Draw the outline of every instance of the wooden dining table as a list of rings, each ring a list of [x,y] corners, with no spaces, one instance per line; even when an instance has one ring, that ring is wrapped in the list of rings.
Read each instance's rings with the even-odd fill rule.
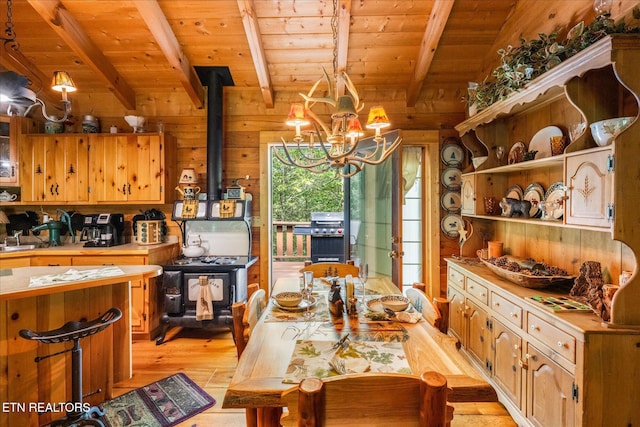
[[[357,284],[360,316],[350,316],[346,313],[338,317],[322,312],[307,320],[300,316],[293,320],[284,318],[281,322],[274,315],[278,310],[272,298],[253,330],[224,397],[223,408],[259,408],[258,425],[269,426],[278,426],[281,409],[284,405],[281,396],[283,392],[298,385],[284,381],[298,340],[324,340],[336,342],[348,334],[351,340],[366,334],[383,334],[387,331],[400,331],[404,337],[402,344],[411,373],[418,376],[427,371],[437,371],[447,378],[448,386],[452,391],[447,399],[452,402],[479,402],[498,401],[495,391],[458,351],[456,339],[439,331],[423,319],[416,323],[403,323],[387,320],[363,321],[362,313],[368,311],[366,300],[388,294],[401,294],[400,290],[389,281],[369,278],[363,292],[361,285]],[[286,291],[300,291],[300,280],[296,278],[278,278],[272,290],[272,295]],[[330,288],[327,280],[315,278],[314,285],[315,298],[325,298]],[[315,306],[320,310],[327,310],[327,304]]]

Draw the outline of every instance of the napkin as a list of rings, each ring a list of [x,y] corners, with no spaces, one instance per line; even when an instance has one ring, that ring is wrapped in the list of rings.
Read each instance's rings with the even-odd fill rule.
[[[405,323],[416,323],[422,319],[422,314],[419,312],[398,312],[392,320]]]

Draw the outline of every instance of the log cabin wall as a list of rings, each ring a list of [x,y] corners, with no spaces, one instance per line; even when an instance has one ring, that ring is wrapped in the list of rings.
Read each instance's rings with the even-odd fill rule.
[[[178,171],[185,167],[193,167],[198,175],[202,193],[206,191],[206,109],[196,109],[183,91],[178,90],[171,92],[159,92],[147,97],[140,97],[135,101],[138,107],[136,111],[125,110],[111,93],[75,93],[73,97],[73,111],[77,118],[74,131],[81,132],[81,116],[89,114],[99,117],[103,133],[113,125],[118,127],[120,132],[130,132],[132,128],[123,120],[126,114],[137,114],[147,117],[147,131],[156,131],[159,120],[163,122],[164,131],[176,137],[178,146],[176,163]],[[260,91],[252,89],[235,87],[224,87],[223,188],[231,184],[234,178],[243,178],[249,174],[249,180],[240,182],[253,197],[252,216],[259,220],[261,203],[259,154],[260,146],[260,132],[274,131],[286,137],[292,136],[291,130],[284,122],[291,102],[300,100],[299,93],[276,93],[275,109],[266,108]],[[451,127],[465,118],[459,111],[461,94],[454,86],[430,88],[425,91],[426,97],[417,103],[416,107],[407,108],[404,94],[380,92],[364,92],[365,103],[370,104],[377,102],[384,103],[394,127],[404,130],[437,129],[441,126]],[[53,215],[57,207],[82,213],[111,212],[124,213],[126,221],[131,222],[131,218],[142,211],[153,208],[161,210],[170,218],[172,205],[154,205],[130,204],[98,205],[33,206],[25,205],[3,208],[9,213],[30,210],[40,212],[41,208]],[[260,252],[260,232],[259,221],[254,221],[252,247],[252,253],[257,256]],[[250,282],[260,282],[260,268],[255,264],[248,272]],[[168,219],[169,235],[180,237],[180,232],[176,223]],[[129,226],[124,237],[130,242],[132,231]],[[181,198],[178,192],[172,189],[166,189],[176,198]],[[437,113],[437,111],[451,111],[451,113]]]
[[[532,14],[532,8],[539,8],[541,3],[530,0],[494,2],[458,0],[441,42],[428,78],[421,89],[415,106],[408,108],[405,90],[384,89],[389,81],[371,80],[365,72],[366,66],[383,67],[387,77],[401,74],[400,63],[407,69],[415,57],[410,50],[397,48],[393,53],[393,62],[368,64],[366,42],[351,45],[358,51],[358,61],[351,60],[349,71],[353,76],[366,77],[361,95],[366,104],[380,103],[385,106],[394,126],[403,130],[434,130],[450,128],[464,119],[464,105],[461,100],[465,94],[466,80],[461,84],[452,74],[462,73],[465,79],[481,81],[498,63],[497,49],[518,43],[518,38],[533,39],[539,34],[558,30],[561,35],[581,20],[589,23],[593,18],[592,1],[556,2],[544,3],[545,13]],[[158,119],[163,121],[165,131],[177,137],[178,151],[175,168],[194,167],[204,185],[205,166],[206,110],[197,108],[177,81],[171,90],[167,91],[163,64],[154,64],[159,57],[147,52],[139,40],[140,35],[132,24],[111,19],[118,28],[93,37],[106,45],[105,39],[117,39],[119,50],[110,52],[110,61],[121,66],[136,90],[135,110],[127,109],[101,82],[82,88],[71,96],[78,129],[82,115],[91,114],[100,118],[103,131],[115,124],[122,132],[131,130],[122,118],[129,113],[148,117],[148,130],[155,130]],[[228,45],[219,51],[207,50],[208,46],[184,42],[190,54],[201,59],[191,61],[193,65],[210,65],[219,60],[218,56],[232,51],[238,63],[214,64],[235,66],[240,71],[236,76],[236,86],[224,88],[224,142],[223,187],[229,185],[232,179],[250,175],[249,181],[243,183],[254,198],[253,215],[259,218],[261,201],[259,178],[259,132],[264,131],[288,132],[284,122],[291,101],[299,101],[300,81],[286,81],[287,72],[277,82],[291,89],[274,91],[274,108],[267,108],[260,88],[252,87],[255,71],[247,68],[239,58],[249,56],[246,48],[235,49],[230,38]],[[47,71],[53,66],[77,64],[81,75],[89,73],[63,42],[58,43],[53,30],[46,25],[34,25],[33,13],[18,4],[15,11],[18,34],[25,52],[37,60],[44,55],[46,61],[35,64]],[[86,213],[98,211],[124,212],[128,220],[140,211],[156,207],[169,215],[171,206],[132,205],[60,206]],[[222,28],[240,25],[225,8],[236,11],[236,2],[220,2],[215,21]],[[201,21],[207,12],[190,4],[194,18],[178,24],[182,31],[202,32]],[[631,19],[632,9],[638,3],[624,1],[613,4],[612,17]],[[3,206],[7,213],[29,209],[40,211],[40,206]],[[253,254],[259,254],[259,227],[253,227]],[[449,256],[455,247],[447,240],[440,248],[441,256]],[[622,246],[614,250],[621,266],[629,255]],[[100,8],[110,10],[113,6],[106,2],[92,5],[100,16]],[[248,280],[256,281],[260,278],[258,268],[254,267]],[[127,50],[134,47],[146,53],[144,57],[135,56]],[[179,235],[177,226],[169,220],[170,234]],[[71,9],[84,7],[85,2],[68,2]],[[270,64],[276,70],[285,70],[286,64]],[[604,234],[596,234],[583,240],[599,240]],[[481,44],[483,53],[480,57],[474,53]],[[171,17],[170,1],[163,4]],[[484,33],[494,26],[497,35]],[[57,103],[57,95],[48,99],[50,104]],[[482,72],[477,72],[477,61],[482,63]],[[446,289],[446,281],[441,279],[441,290]],[[440,183],[431,183],[436,192]],[[464,250],[474,250],[471,242]],[[514,249],[523,245],[509,243]],[[469,36],[478,44],[469,44]],[[535,229],[531,234],[540,235]]]

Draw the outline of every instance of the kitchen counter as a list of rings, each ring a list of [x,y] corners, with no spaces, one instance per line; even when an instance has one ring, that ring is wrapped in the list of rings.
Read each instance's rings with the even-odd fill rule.
[[[70,347],[69,343],[45,344],[21,338],[18,333],[22,329],[45,331],[55,329],[70,321],[86,321],[95,319],[114,306],[123,312],[122,318],[101,332],[80,340],[84,357],[83,377],[84,393],[99,391],[84,400],[95,405],[112,397],[112,384],[131,377],[131,283],[156,277],[163,272],[159,265],[119,265],[106,267],[94,266],[27,267],[0,270],[0,372],[0,401],[13,403],[29,408],[38,403],[51,404],[70,401],[70,358],[63,356],[48,358],[36,363],[34,357],[49,355]],[[12,410],[0,412],[0,425],[42,425],[64,414],[60,413],[44,413],[40,415],[34,410]],[[107,269],[116,270],[111,277],[97,277],[37,286],[29,286],[32,277],[63,274],[71,269],[82,271],[86,270]]]
[[[68,255],[72,256],[81,255],[146,255],[175,246],[175,256],[179,255],[179,245],[175,242],[171,242],[152,245],[140,245],[135,243],[131,243],[108,247],[84,247],[84,242],[78,243],[66,244],[62,246],[37,248],[36,249],[7,252],[0,252],[0,259],[7,259],[38,255],[42,256],[49,255]]]

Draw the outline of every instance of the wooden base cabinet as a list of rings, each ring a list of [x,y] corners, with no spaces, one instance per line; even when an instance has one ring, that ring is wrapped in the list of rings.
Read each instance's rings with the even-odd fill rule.
[[[640,393],[639,371],[640,349],[640,329],[608,329],[594,313],[569,313],[557,314],[549,311],[540,304],[527,299],[533,296],[560,296],[560,294],[541,289],[524,288],[499,278],[484,266],[476,264],[464,264],[457,260],[448,260],[448,297],[450,301],[450,334],[460,339],[461,350],[495,387],[502,402],[519,424],[525,426],[595,426],[640,425],[640,413],[637,409],[637,397]]]

